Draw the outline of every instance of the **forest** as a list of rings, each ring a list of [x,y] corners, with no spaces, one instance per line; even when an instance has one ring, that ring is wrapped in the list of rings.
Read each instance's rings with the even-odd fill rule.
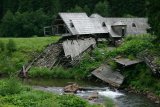
[[[74,0],[22,0],[1,0],[0,3],[0,36],[3,37],[30,37],[34,35],[39,36],[43,36],[43,27],[51,25],[58,13],[59,12],[86,12],[89,16],[93,13],[97,13],[105,17],[148,17],[152,30],[151,28],[152,33],[156,34],[160,34],[160,31],[157,30],[160,29],[160,22],[157,20],[160,19],[160,15],[159,11],[160,9],[160,5],[159,7],[160,1],[158,0],[106,0],[78,0],[80,1]]]

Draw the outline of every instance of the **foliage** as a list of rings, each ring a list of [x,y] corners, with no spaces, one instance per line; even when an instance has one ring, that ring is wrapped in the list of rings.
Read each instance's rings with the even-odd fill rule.
[[[114,107],[115,105],[112,99],[108,98],[105,98],[105,103],[104,103],[106,107]]]
[[[27,86],[25,86],[16,80],[10,79],[12,80],[0,80],[0,106],[5,107],[47,107],[73,107],[71,106],[78,107],[99,107],[101,106],[91,105],[86,101],[76,96],[72,95],[57,95],[53,93],[49,93],[36,90],[34,90]],[[4,96],[1,96],[2,95]]]
[[[160,11],[160,5],[159,7],[160,1],[158,0],[146,0],[148,12],[147,13],[149,18],[149,22],[151,26],[152,33],[157,35],[159,41],[160,35],[160,29],[159,31],[160,27],[160,22],[158,21],[160,18],[160,14],[159,9]]]
[[[0,53],[0,74],[9,75],[13,73],[16,73],[16,71],[20,70],[22,66],[31,60],[37,55],[44,49],[46,45],[56,42],[59,38],[60,37],[42,37],[26,38],[0,38],[0,41],[3,41],[5,51],[1,52]],[[11,54],[13,55],[9,55],[4,52],[9,50],[6,47],[7,44],[11,44],[7,46],[12,52]],[[10,40],[13,42],[9,43],[9,41]]]
[[[60,66],[57,66],[55,67],[51,70],[47,68],[43,67],[39,68],[40,67],[32,67],[30,71],[29,72],[29,77],[32,78],[48,78],[53,79],[57,78],[68,79],[89,79],[90,75],[90,72],[94,70],[96,68],[101,64],[100,62],[96,62],[89,54],[85,54],[80,63],[80,64],[77,65],[71,68],[64,68]]]
[[[0,81],[0,95],[2,96],[16,94],[20,93],[20,92],[22,88],[20,82],[19,84],[19,80],[18,82],[15,78],[9,78],[9,79],[4,81]]]
[[[45,79],[51,78],[55,78],[62,79],[60,78],[66,79],[73,78],[72,73],[71,73],[67,70],[66,70],[63,68],[59,66],[55,67],[51,70],[47,68],[43,67],[39,68],[40,67],[36,67],[32,68],[29,72],[29,77],[34,78],[47,78]]]
[[[123,73],[125,75],[127,82],[126,80],[124,84],[129,86],[133,87],[139,91],[145,92],[150,91],[155,93],[159,96],[160,96],[160,92],[157,90],[160,90],[160,84],[158,84],[159,82],[159,80],[153,76],[152,75],[152,74],[149,68],[144,64],[138,64],[140,65],[135,65],[137,66],[131,69],[125,69]]]
[[[43,13],[42,9],[40,9],[33,12],[25,12],[23,13],[17,12],[14,14],[10,12],[12,11],[8,11],[4,17],[3,17],[1,25],[1,32],[2,32],[1,36],[13,36],[17,37],[18,35],[18,37],[22,36],[24,37],[31,36],[35,34],[40,35],[38,36],[43,35],[43,27],[48,25],[48,23],[50,19],[48,16]]]
[[[15,42],[11,39],[9,39],[8,43],[6,45],[6,50],[9,52],[7,53],[12,53],[16,51],[17,48]]]
[[[1,40],[0,42],[0,53],[4,51],[5,49],[5,45]]]
[[[146,15],[146,10],[147,12],[146,7],[146,0],[140,0],[142,1],[136,0],[123,0],[123,2],[118,0],[110,0],[110,2],[109,2],[111,6],[110,9],[111,7],[111,16],[121,17],[125,15],[129,14],[133,16],[138,16],[145,17]]]
[[[75,7],[68,11],[71,12],[83,12],[83,10],[80,6],[76,5]]]
[[[100,0],[100,2],[96,4],[94,11],[94,12],[99,14],[105,17],[105,16],[109,16],[109,6],[107,1],[101,2]]]

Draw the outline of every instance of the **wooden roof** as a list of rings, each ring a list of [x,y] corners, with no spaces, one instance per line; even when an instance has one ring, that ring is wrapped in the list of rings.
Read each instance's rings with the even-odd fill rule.
[[[103,17],[98,14],[92,14],[89,18],[86,13],[59,13],[59,15],[64,22],[71,33],[71,35],[76,35],[93,34],[97,34],[108,33],[113,37],[121,37],[121,35],[116,34],[113,30],[111,26],[116,25],[126,25],[127,29],[126,33],[129,34],[145,34],[147,33],[147,29],[150,28],[148,24],[148,19],[146,18],[107,18]],[[106,26],[103,26],[103,24],[104,22]]]
[[[96,76],[98,78],[106,82],[115,87],[119,87],[123,82],[124,78],[125,77],[118,72],[117,71],[113,71],[111,67],[108,65],[103,65],[101,66],[92,72],[92,74]]]
[[[124,66],[128,66],[140,63],[141,62],[143,62],[141,60],[137,59],[131,60],[127,58],[115,58],[114,60],[115,62],[120,64]]]
[[[87,15],[86,13],[59,13],[59,15],[63,20],[69,29],[71,31],[72,35],[79,35],[88,34],[103,33],[108,33],[108,30],[107,29],[103,29],[101,26],[101,23],[95,19],[91,20]],[[70,24],[73,23],[74,27],[71,27]]]

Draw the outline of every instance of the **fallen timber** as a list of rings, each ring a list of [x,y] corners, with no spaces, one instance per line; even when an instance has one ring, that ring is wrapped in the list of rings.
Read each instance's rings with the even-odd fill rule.
[[[62,51],[62,47],[60,43],[54,43],[49,45],[48,45],[43,52],[42,52],[35,58],[30,62],[22,67],[22,69],[18,72],[20,72],[20,76],[25,77],[27,77],[27,73],[31,68],[33,66],[42,67],[46,67],[50,69],[51,69],[58,60],[59,56],[58,58],[59,55]]]
[[[156,76],[160,76],[160,67],[153,63],[153,61],[151,61],[148,57],[144,57],[144,60],[147,66],[151,69],[152,73],[156,75]]]
[[[90,38],[77,39],[75,40],[73,39],[69,40],[69,39],[61,41],[60,43],[60,41],[56,43],[51,44],[46,47],[43,52],[38,55],[39,56],[35,58],[30,62],[22,67],[22,69],[18,72],[20,72],[20,76],[25,77],[27,77],[27,74],[30,69],[34,66],[35,67],[46,67],[50,69],[57,65],[66,65],[68,66],[73,65],[71,66],[78,64],[80,60],[80,59],[84,52],[88,52],[89,51],[93,48],[96,43],[95,39],[90,37]]]
[[[108,65],[103,65],[101,66],[97,69],[92,72],[93,75],[107,83],[108,83],[114,87],[120,87],[120,86],[123,82],[124,78],[125,77],[118,72],[117,71],[113,71],[111,67]]]
[[[144,61],[137,59],[132,60],[127,58],[117,57],[119,58],[114,58],[114,61],[119,64],[125,67],[128,66],[134,65],[140,63]]]
[[[152,54],[147,50],[143,51],[142,52],[138,54],[138,57],[145,62],[145,63],[150,69],[152,73],[153,74],[158,77],[160,77],[160,64],[159,66],[156,62],[157,58],[158,58],[156,54]]]

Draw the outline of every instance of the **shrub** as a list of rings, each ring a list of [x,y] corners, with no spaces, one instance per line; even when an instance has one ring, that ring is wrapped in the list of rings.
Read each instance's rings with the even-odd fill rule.
[[[39,77],[46,78],[57,78],[62,79],[63,78],[64,79],[73,78],[73,77],[72,73],[67,70],[66,70],[62,67],[60,66],[56,66],[58,67],[55,67],[51,70],[47,68],[43,67],[39,68],[41,67],[33,67],[29,72],[29,77],[33,78],[36,77],[41,78]]]
[[[113,100],[109,98],[106,97],[105,99],[105,103],[104,103],[106,107],[114,107],[115,105]]]
[[[5,49],[5,45],[1,40],[0,42],[0,53],[4,51]]]
[[[57,97],[59,104],[60,102],[60,107],[86,107],[88,105],[87,102],[88,101],[83,100],[80,98],[74,95],[61,95],[63,96],[59,96]]]
[[[20,92],[22,88],[21,85],[16,79],[12,78],[8,79],[10,80],[2,81],[0,81],[0,95],[4,96],[9,95],[21,93]]]
[[[6,43],[6,48],[9,54],[10,54],[16,51],[17,47],[16,49],[16,45],[15,42],[11,39],[10,38],[7,44]]]

